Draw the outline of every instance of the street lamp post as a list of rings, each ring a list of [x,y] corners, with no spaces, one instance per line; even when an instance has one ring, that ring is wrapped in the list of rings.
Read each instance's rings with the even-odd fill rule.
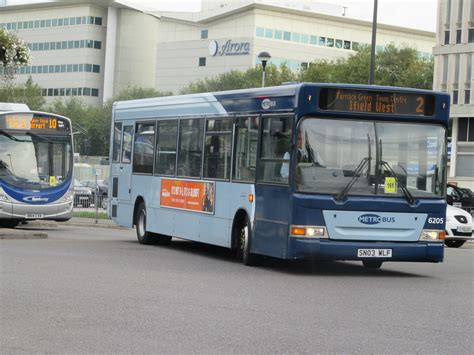
[[[265,71],[267,62],[271,59],[271,55],[267,52],[263,51],[258,54],[258,58],[261,62],[263,71],[262,72],[262,87],[266,86],[265,85],[265,76],[266,72]]]
[[[369,83],[371,85],[375,84],[375,56],[376,42],[377,20],[377,16],[378,0],[374,0],[374,9],[373,16],[372,33],[371,54],[370,70]]]

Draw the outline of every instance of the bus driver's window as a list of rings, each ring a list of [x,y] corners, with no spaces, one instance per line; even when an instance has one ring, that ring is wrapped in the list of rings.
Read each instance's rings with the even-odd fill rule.
[[[292,130],[292,117],[272,117],[270,118],[264,118],[264,125],[260,160],[259,165],[259,180],[262,181],[278,183],[288,183]]]

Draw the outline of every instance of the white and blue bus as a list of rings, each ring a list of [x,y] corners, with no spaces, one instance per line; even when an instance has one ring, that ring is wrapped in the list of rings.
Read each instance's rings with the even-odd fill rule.
[[[258,255],[287,259],[316,258],[334,260],[360,260],[366,267],[377,268],[387,261],[442,262],[446,203],[446,132],[449,114],[449,98],[447,94],[421,90],[374,86],[303,83],[264,88],[127,101],[114,103],[111,135],[109,209],[112,219],[121,226],[136,227],[138,241],[143,244],[168,243],[175,237],[232,248],[245,264],[252,264]]]
[[[26,220],[44,219],[59,221],[64,221],[72,218],[72,213],[74,192],[71,184],[73,173],[73,152],[71,123],[68,118],[44,112],[29,111],[26,106],[10,105],[0,105],[0,227],[7,227],[11,228]]]

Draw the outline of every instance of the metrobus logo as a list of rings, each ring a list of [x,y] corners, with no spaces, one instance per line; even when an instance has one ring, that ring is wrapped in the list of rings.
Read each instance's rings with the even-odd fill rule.
[[[49,198],[45,197],[31,196],[28,196],[23,198],[23,200],[27,202],[48,202],[49,200]]]
[[[365,214],[358,217],[358,221],[361,223],[369,225],[373,225],[381,223],[395,223],[395,217],[384,217],[374,214]]]

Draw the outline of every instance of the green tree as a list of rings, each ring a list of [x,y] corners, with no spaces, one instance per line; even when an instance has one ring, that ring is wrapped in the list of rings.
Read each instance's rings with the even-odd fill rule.
[[[66,100],[58,100],[51,104],[48,111],[63,115],[71,119],[73,125],[73,129],[75,141],[75,151],[83,155],[108,156],[109,152],[111,121],[113,102],[118,101],[156,97],[172,94],[168,92],[160,92],[150,88],[143,88],[134,86],[126,88],[117,94],[114,98],[107,101],[103,106],[85,105],[82,100],[72,97]]]
[[[25,84],[14,84],[8,83],[0,87],[0,102],[23,103],[28,105],[31,110],[42,110],[45,103],[45,99],[41,94],[41,88],[38,84],[34,83],[30,75]]]
[[[376,85],[381,85],[418,88],[425,89],[431,89],[433,78],[433,60],[419,58],[416,50],[408,47],[398,48],[395,45],[391,44],[386,46],[384,51],[379,52],[376,56],[375,81]],[[308,69],[302,71],[300,77],[301,81],[316,82],[324,82],[362,84],[368,84],[370,61],[370,47],[366,46],[361,48],[348,58],[340,58],[334,61],[317,61],[311,64]]]
[[[249,69],[243,72],[236,70],[223,73],[211,78],[207,78],[190,83],[189,85],[181,90],[181,94],[212,92],[259,87],[260,87],[262,80],[262,68],[260,65]],[[294,73],[285,65],[278,67],[274,65],[267,65],[266,70],[266,86],[272,86],[279,85],[284,82],[295,81],[298,76]]]
[[[1,83],[5,84],[11,80],[16,72],[19,66],[28,65],[30,61],[30,51],[25,42],[14,33],[3,28],[0,28],[0,69]]]

